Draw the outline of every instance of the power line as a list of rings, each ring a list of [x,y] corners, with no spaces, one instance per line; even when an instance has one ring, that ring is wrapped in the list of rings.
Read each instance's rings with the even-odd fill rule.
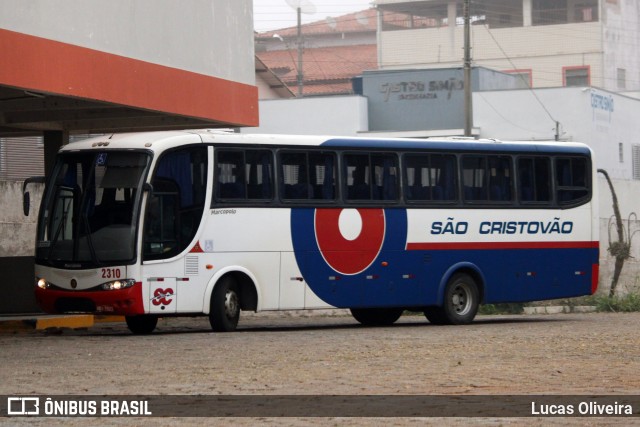
[[[559,123],[553,116],[531,87],[527,85],[530,92],[549,117],[554,123],[556,126],[556,141],[558,138],[558,129]],[[497,40],[493,35],[492,31],[487,27],[486,30],[502,53],[512,66],[515,70],[515,65],[511,59],[504,50],[500,44]],[[525,79],[521,76],[520,76],[523,80]]]

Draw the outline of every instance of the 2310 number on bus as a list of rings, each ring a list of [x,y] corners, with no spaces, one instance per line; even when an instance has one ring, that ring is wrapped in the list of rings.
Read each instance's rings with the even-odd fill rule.
[[[102,278],[111,279],[120,279],[121,277],[121,270],[118,268],[103,268],[101,269],[102,273]]]

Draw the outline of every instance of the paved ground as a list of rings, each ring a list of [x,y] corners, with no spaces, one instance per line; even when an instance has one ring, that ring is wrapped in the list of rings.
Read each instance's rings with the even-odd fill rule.
[[[405,316],[393,327],[363,328],[348,316],[323,316],[301,317],[279,314],[255,315],[241,319],[238,333],[212,334],[206,318],[162,320],[156,333],[149,336],[132,336],[122,323],[99,323],[85,330],[62,329],[0,333],[0,395],[118,394],[293,395],[362,394],[385,395],[451,394],[456,395],[517,394],[539,394],[578,395],[593,394],[640,395],[640,314],[595,314],[576,314],[500,316],[481,316],[470,326],[433,327],[420,316]],[[254,425],[258,422],[273,425],[414,425],[435,424],[464,425],[470,422],[492,425],[547,425],[551,424],[588,425],[628,425],[639,419],[520,419],[406,419],[313,418],[248,419],[234,419],[232,424]],[[157,419],[147,425],[227,425],[231,420],[192,418],[179,420]],[[33,425],[34,420],[0,419],[0,425]],[[99,421],[104,425],[131,425],[133,420],[109,418]],[[70,425],[94,425],[91,420],[73,419]],[[52,425],[52,418],[36,421],[35,425]]]

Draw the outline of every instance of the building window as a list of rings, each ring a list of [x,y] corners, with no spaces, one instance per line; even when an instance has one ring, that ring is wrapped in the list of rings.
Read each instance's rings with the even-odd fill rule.
[[[562,24],[567,22],[567,0],[533,0],[532,7],[532,21],[533,25],[545,25]]]
[[[638,144],[632,146],[632,171],[633,179],[638,180],[640,180],[640,145],[636,145]]]
[[[598,13],[598,0],[588,0],[573,5],[574,22],[591,22],[598,21],[599,18]]]
[[[563,86],[590,86],[590,66],[574,66],[572,67],[563,67]]]
[[[624,153],[623,144],[621,141],[619,144],[619,163],[623,163],[624,161]]]
[[[620,89],[626,89],[626,69],[621,68],[617,68],[617,88]]]

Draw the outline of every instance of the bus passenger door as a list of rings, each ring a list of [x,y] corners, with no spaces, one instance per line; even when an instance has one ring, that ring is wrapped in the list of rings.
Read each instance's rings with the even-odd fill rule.
[[[147,279],[147,284],[149,291],[149,297],[150,301],[149,305],[150,309],[150,313],[156,314],[169,313],[177,313],[177,293],[176,278],[170,278],[164,277],[160,278],[156,277],[151,277]]]
[[[279,309],[302,309],[305,305],[305,289],[306,285],[301,273],[297,265],[295,254],[292,252],[281,252],[280,278],[279,301]]]

